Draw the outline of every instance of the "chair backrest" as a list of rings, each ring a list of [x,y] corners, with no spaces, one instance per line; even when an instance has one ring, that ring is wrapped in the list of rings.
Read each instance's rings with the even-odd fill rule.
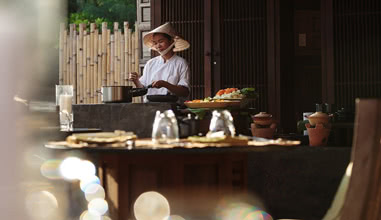
[[[354,137],[352,147],[352,158],[353,166],[347,193],[341,212],[341,220],[358,220],[362,219],[371,220],[381,220],[381,99],[356,99],[356,115],[354,129]]]

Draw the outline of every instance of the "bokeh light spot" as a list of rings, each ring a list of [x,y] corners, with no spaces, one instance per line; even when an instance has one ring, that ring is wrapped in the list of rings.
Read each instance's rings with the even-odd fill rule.
[[[80,187],[83,192],[86,192],[87,187],[88,187],[95,184],[98,185],[100,184],[100,180],[97,176],[93,175],[91,176],[87,176],[86,178],[82,178],[80,182]]]
[[[90,212],[92,215],[96,215],[101,216],[105,214],[108,210],[108,202],[103,199],[98,198],[91,200],[88,205],[89,214]]]
[[[85,192],[85,197],[88,202],[89,202],[94,199],[105,199],[105,191],[101,185],[97,184],[90,184],[90,185],[86,187]]]
[[[94,176],[96,173],[96,169],[95,165],[91,162],[87,160],[82,160],[79,169],[81,170],[79,171],[80,173],[79,179],[87,178],[89,176]]]
[[[26,209],[29,215],[34,219],[51,219],[56,213],[58,209],[58,203],[56,197],[51,193],[47,191],[37,191],[39,192],[35,192],[29,193],[26,197],[26,202],[25,200]]]
[[[225,203],[220,206],[217,213],[218,219],[227,220],[242,220],[248,215],[253,212],[254,212],[259,209],[255,207],[243,202],[233,202],[231,203]]]
[[[273,220],[273,218],[267,213],[263,211],[254,211],[256,212],[252,212],[247,215],[243,220]]]
[[[81,175],[81,169],[78,168],[81,167],[82,163],[82,162],[79,158],[75,157],[69,157],[65,159],[64,159],[60,165],[59,170],[60,168],[60,172],[63,177],[68,180],[74,180],[78,179]]]
[[[160,220],[167,219],[170,215],[170,209],[169,204],[167,200],[164,196],[157,192],[151,191],[142,194],[138,197],[134,204],[134,213],[137,220]]]
[[[173,215],[169,216],[168,220],[186,220],[184,218],[178,215]]]
[[[102,220],[102,217],[98,215],[94,215],[92,214],[87,210],[83,212],[80,217],[79,220]]]
[[[62,161],[60,160],[47,160],[41,165],[40,170],[41,174],[45,177],[49,179],[62,179],[59,168]]]

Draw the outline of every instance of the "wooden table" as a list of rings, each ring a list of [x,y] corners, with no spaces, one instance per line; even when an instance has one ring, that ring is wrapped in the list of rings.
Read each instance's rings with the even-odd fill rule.
[[[76,154],[79,150],[82,155],[86,155],[98,166],[98,174],[106,191],[111,219],[133,219],[133,205],[137,197],[142,193],[148,191],[157,191],[168,199],[171,209],[171,214],[177,214],[189,219],[214,219],[216,205],[230,195],[257,195],[265,205],[270,214],[275,218],[301,218],[315,216],[317,220],[324,214],[329,206],[350,157],[350,148],[344,147],[319,147],[299,146],[293,147],[271,146],[253,147],[234,146],[226,147],[156,149],[152,148],[136,149],[104,147],[75,149],[59,149],[53,150],[59,155],[61,151],[64,155]]]

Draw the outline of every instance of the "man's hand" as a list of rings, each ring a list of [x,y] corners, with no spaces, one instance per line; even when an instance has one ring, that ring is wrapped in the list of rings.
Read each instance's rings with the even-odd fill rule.
[[[134,83],[136,87],[140,88],[144,87],[143,86],[139,80],[139,76],[140,77],[138,73],[136,72],[131,72],[129,75],[129,80],[133,82]]]
[[[162,80],[157,80],[159,81],[154,81],[152,84],[152,88],[160,88],[164,87],[166,88],[172,93],[180,97],[187,97],[189,94],[189,89],[186,87],[182,86],[174,85],[166,81]]]
[[[168,87],[169,83],[167,81],[161,80],[157,80],[159,81],[154,81],[152,84],[152,88],[160,88],[164,87],[168,89]]]

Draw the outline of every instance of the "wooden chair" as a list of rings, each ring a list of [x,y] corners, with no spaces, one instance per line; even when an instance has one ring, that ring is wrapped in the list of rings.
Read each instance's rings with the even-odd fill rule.
[[[345,175],[336,194],[334,201],[324,220],[332,220],[336,219],[345,220],[381,220],[381,99],[356,99],[356,113],[351,161],[353,164],[352,170]]]

